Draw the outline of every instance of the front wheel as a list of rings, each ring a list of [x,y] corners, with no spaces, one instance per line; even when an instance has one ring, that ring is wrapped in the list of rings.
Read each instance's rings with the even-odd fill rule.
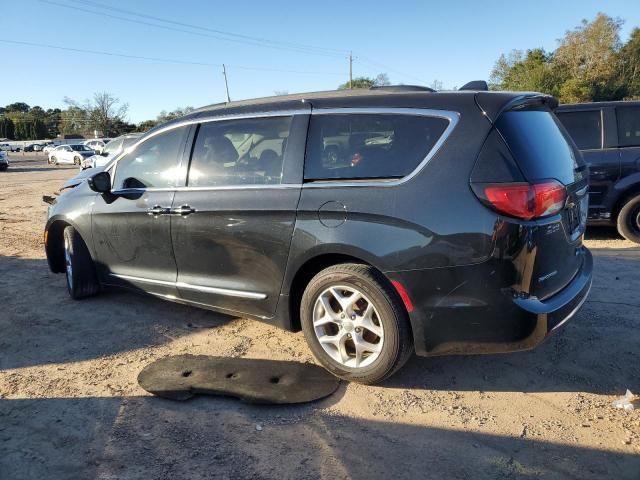
[[[50,158],[50,162],[49,163],[57,166],[58,165],[57,160],[58,159],[54,156]]]
[[[302,328],[307,342],[317,360],[329,371],[342,379],[367,384],[374,384],[382,381],[394,373],[405,364],[414,349],[408,315],[400,299],[385,277],[371,266],[357,264],[339,264],[321,271],[310,281],[302,297],[300,312]]]
[[[620,210],[617,221],[617,228],[619,233],[628,240],[636,243],[640,243],[640,195],[638,195],[629,199]]]
[[[71,297],[76,300],[96,295],[99,291],[99,284],[97,277],[95,266],[87,247],[81,236],[77,233],[73,227],[69,226],[64,229],[64,246],[65,268],[68,292]]]
[[[81,164],[81,158],[79,157],[74,157],[74,164],[78,166]]]

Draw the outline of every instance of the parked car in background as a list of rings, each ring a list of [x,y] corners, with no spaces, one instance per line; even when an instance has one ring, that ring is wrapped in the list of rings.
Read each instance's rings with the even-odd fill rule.
[[[555,113],[573,139],[590,169],[588,223],[592,225],[607,225],[616,226],[620,234],[630,241],[640,243],[640,102],[599,102],[593,103],[560,105]]]
[[[30,144],[24,147],[23,151],[26,152],[32,152],[41,151],[43,147],[41,144],[33,143],[35,144]]]
[[[10,163],[9,160],[8,155],[5,150],[0,150],[0,171],[6,171],[8,168]]]
[[[10,152],[20,152],[22,150],[22,146],[20,145],[13,144],[12,143]]]
[[[103,150],[107,144],[110,140],[111,139],[91,139],[93,140],[88,140],[82,143],[92,149],[97,154],[101,154]]]
[[[82,144],[73,144],[69,145],[61,145],[51,150],[48,157],[48,163],[56,165],[64,163],[80,165],[84,159],[94,155],[94,151]]]
[[[82,162],[81,169],[94,168],[106,165],[112,159],[119,154],[125,149],[134,144],[142,135],[142,133],[130,133],[111,139],[104,147],[101,153],[87,158]]]
[[[51,150],[57,146],[52,142],[48,142],[50,143],[45,144],[42,151],[47,155],[48,155]]]
[[[0,150],[8,152],[11,151],[11,146],[7,143],[2,143],[4,144],[0,144]]]
[[[152,129],[135,144],[92,175],[80,174],[49,208],[44,237],[50,270],[66,274],[68,292],[74,300],[97,294],[102,286],[116,286],[146,292],[161,298],[259,320],[294,331],[302,329],[313,354],[331,373],[348,380],[374,384],[395,373],[415,351],[420,356],[500,352],[532,348],[565,323],[585,301],[592,283],[592,254],[581,244],[586,223],[588,172],[576,147],[554,116],[555,98],[540,94],[487,91],[481,88],[449,93],[403,86],[294,95],[206,107]],[[327,148],[338,136],[350,161],[334,161]]]
[[[40,144],[34,144],[33,147],[33,151],[36,152],[42,151],[44,147],[44,145]]]

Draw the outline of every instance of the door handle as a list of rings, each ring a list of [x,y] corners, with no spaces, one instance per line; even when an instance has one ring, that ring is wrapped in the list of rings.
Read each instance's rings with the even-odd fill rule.
[[[182,205],[182,206],[175,208],[171,210],[171,213],[177,215],[186,216],[196,212],[196,209],[193,208],[188,205]]]
[[[148,216],[149,215],[156,216],[160,215],[169,214],[171,209],[157,205],[155,205],[152,207],[147,209]]]

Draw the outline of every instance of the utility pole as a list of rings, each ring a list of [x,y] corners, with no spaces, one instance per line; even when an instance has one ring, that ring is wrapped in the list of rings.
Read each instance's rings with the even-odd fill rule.
[[[350,51],[349,58],[349,89],[352,89],[352,66],[353,60],[352,51]]]
[[[225,82],[226,94],[227,98],[227,102],[230,102],[229,90],[226,69],[225,65],[223,63],[223,73]]]

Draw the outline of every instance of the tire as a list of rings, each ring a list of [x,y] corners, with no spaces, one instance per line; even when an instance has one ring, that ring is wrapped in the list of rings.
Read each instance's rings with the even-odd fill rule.
[[[99,283],[97,277],[95,266],[87,247],[81,236],[77,233],[73,227],[69,226],[64,229],[64,242],[65,268],[68,292],[71,297],[76,300],[93,296],[99,292]]]
[[[54,155],[50,160],[50,164],[56,165],[56,166],[58,165],[57,160],[57,159]]]
[[[77,166],[81,165],[81,158],[79,157],[74,157],[74,164]]]
[[[617,218],[617,228],[619,233],[628,240],[640,244],[640,194],[627,200],[620,211]]]
[[[378,383],[389,377],[404,365],[413,352],[413,340],[408,315],[397,293],[382,274],[369,265],[349,264],[337,264],[322,271],[312,278],[303,293],[300,310],[301,325],[307,342],[316,359],[331,373],[344,380],[366,384]],[[353,305],[349,306],[351,296],[358,293],[363,297]],[[361,348],[360,360],[356,348],[356,339]],[[346,308],[338,306],[339,296]],[[372,312],[368,317],[366,312]]]

